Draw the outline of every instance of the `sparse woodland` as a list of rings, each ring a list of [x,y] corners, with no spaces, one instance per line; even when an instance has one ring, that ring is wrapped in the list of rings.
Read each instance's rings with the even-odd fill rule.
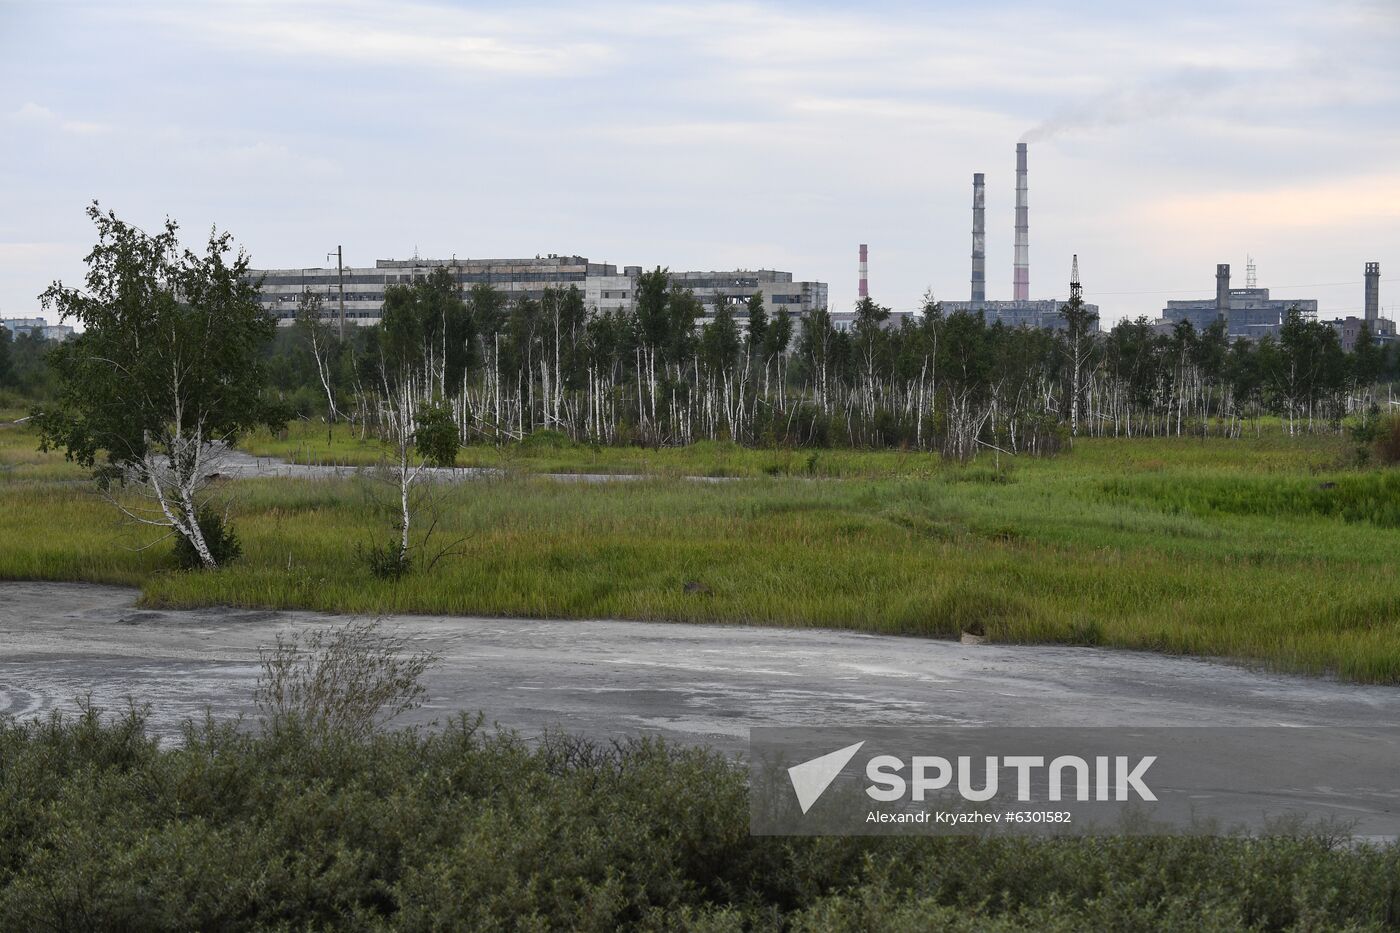
[[[701,324],[703,306],[692,293],[672,287],[664,269],[642,275],[633,311],[592,315],[578,290],[546,290],[542,300],[515,300],[485,284],[462,292],[446,270],[386,291],[383,324],[352,330],[342,344],[318,300],[307,295],[296,327],[279,339],[270,368],[277,388],[299,402],[302,415],[350,420],[363,432],[390,440],[425,407],[448,409],[462,441],[507,443],[546,429],[587,444],[669,446],[722,438],[747,445],[889,447],[933,451],[964,461],[982,452],[1052,454],[1075,436],[1237,436],[1269,417],[1281,418],[1290,433],[1337,431],[1346,415],[1386,412],[1393,403],[1386,385],[1396,375],[1397,357],[1364,335],[1355,352],[1345,353],[1330,325],[1293,314],[1278,338],[1230,342],[1220,324],[1200,333],[1185,324],[1164,335],[1143,320],[1126,321],[1100,333],[1091,314],[1073,302],[1067,331],[1011,329],[967,313],[946,314],[930,296],[921,314],[892,321],[891,311],[866,298],[858,304],[852,328],[838,331],[824,310],[802,318],[768,310],[760,295]]]

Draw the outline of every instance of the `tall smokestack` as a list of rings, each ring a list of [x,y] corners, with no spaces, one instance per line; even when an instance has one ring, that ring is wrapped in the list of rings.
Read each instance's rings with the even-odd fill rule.
[[[858,298],[864,298],[868,297],[868,248],[866,244],[859,244],[859,277]]]
[[[1013,298],[1018,301],[1029,301],[1028,219],[1027,148],[1026,143],[1018,143],[1016,150],[1016,190]]]
[[[1216,290],[1216,306],[1218,318],[1226,323],[1228,332],[1230,305],[1230,264],[1218,264],[1216,276],[1217,283]]]
[[[1365,297],[1364,314],[1365,320],[1371,327],[1373,334],[1379,317],[1379,285],[1380,271],[1378,262],[1366,262],[1365,267]]]
[[[972,302],[984,302],[986,297],[985,288],[985,178],[983,173],[973,173],[973,213],[972,246],[971,297]]]

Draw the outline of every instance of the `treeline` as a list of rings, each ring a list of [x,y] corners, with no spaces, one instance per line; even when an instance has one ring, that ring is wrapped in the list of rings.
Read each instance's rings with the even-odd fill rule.
[[[29,333],[16,335],[6,327],[0,326],[0,390],[28,400],[49,398],[54,390],[53,376],[47,364],[47,353],[58,341],[47,340],[41,334]]]
[[[1336,430],[1345,416],[1391,402],[1375,388],[1396,378],[1400,360],[1364,331],[1354,352],[1343,352],[1334,328],[1292,312],[1278,337],[1230,341],[1221,323],[1199,332],[1186,323],[1162,334],[1144,319],[1123,322],[1102,334],[1076,293],[1065,311],[1068,329],[1056,332],[988,324],[980,314],[947,313],[929,297],[919,315],[899,315],[867,298],[858,303],[850,329],[838,329],[826,310],[801,317],[768,310],[760,294],[738,307],[721,306],[708,322],[701,301],[658,269],[640,276],[633,310],[591,315],[576,287],[513,300],[486,284],[465,291],[442,269],[413,283],[388,287],[381,324],[350,329],[340,341],[330,313],[313,294],[303,295],[296,326],[281,334],[269,366],[276,386],[310,413],[353,422],[366,432],[383,431],[426,407],[449,415],[462,442],[518,440],[542,428],[595,444],[681,445],[707,438],[757,445],[909,447],[966,459],[985,448],[1020,454],[1054,452],[1072,436],[1237,435],[1268,415],[1283,418],[1290,431]]]

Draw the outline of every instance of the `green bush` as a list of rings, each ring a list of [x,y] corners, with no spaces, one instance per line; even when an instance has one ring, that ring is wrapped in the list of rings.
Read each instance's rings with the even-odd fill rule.
[[[611,929],[776,930],[1383,929],[1400,901],[1400,865],[1395,848],[1351,844],[1316,835],[1251,840],[1223,838],[943,839],[765,838],[748,835],[746,780],[738,765],[709,752],[637,740],[604,745],[560,734],[532,743],[459,717],[437,732],[355,733],[282,728],[254,732],[210,721],[188,726],[180,746],[164,748],[148,735],[139,710],[112,719],[88,710],[22,723],[0,719],[0,929]]]
[[[458,429],[450,410],[441,406],[429,406],[418,413],[414,438],[416,452],[432,466],[443,468],[455,467],[460,444]]]
[[[1391,415],[1378,420],[1373,430],[1372,449],[1378,462],[1390,466],[1400,464],[1400,415]]]
[[[375,579],[398,582],[413,570],[413,555],[402,550],[399,542],[395,540],[385,544],[374,543],[356,545],[356,552],[358,559]]]
[[[206,545],[217,566],[222,567],[240,557],[242,552],[241,543],[218,511],[206,506],[198,511],[197,521]],[[174,554],[181,570],[204,570],[204,564],[197,551],[184,535],[175,534]]]
[[[538,428],[518,442],[520,447],[528,451],[563,450],[576,448],[578,445],[562,432],[551,429]]]

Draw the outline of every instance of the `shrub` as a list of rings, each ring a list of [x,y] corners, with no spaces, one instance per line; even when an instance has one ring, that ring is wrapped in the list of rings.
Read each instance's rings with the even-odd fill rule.
[[[356,546],[356,556],[374,578],[397,582],[410,573],[413,568],[413,555],[402,550],[397,540],[384,545],[376,543]]]
[[[455,466],[460,443],[458,429],[450,411],[446,407],[432,406],[419,411],[414,437],[415,451],[431,465],[442,468],[450,468]]]
[[[409,652],[406,638],[382,630],[378,621],[356,620],[337,628],[277,637],[274,645],[259,652],[262,669],[255,696],[266,728],[273,729],[290,724],[301,726],[320,736],[333,733],[362,738],[396,717],[419,706],[425,691],[421,677],[438,659],[433,652]]]
[[[1377,461],[1389,467],[1400,463],[1400,415],[1391,415],[1380,419],[1374,427],[1372,444]]]
[[[557,430],[540,428],[535,430],[520,441],[520,445],[523,449],[539,451],[572,449],[577,446],[568,436]]]
[[[220,513],[206,506],[197,512],[197,521],[207,547],[217,566],[222,567],[240,557],[242,552],[241,544]],[[200,570],[206,568],[198,552],[185,536],[177,534],[175,538],[174,553],[180,568],[184,570]]]
[[[164,748],[146,734],[139,710],[110,721],[91,710],[22,723],[0,718],[0,929],[266,929],[893,930],[1384,929],[1400,891],[1400,862],[1394,845],[1343,844],[1320,834],[1249,839],[1181,837],[997,838],[782,838],[749,836],[745,775],[738,765],[713,753],[639,740],[603,744],[560,735],[533,744],[507,732],[483,730],[480,717],[458,718],[439,731],[316,735],[304,729],[245,730],[209,721],[188,727],[182,745]]]

